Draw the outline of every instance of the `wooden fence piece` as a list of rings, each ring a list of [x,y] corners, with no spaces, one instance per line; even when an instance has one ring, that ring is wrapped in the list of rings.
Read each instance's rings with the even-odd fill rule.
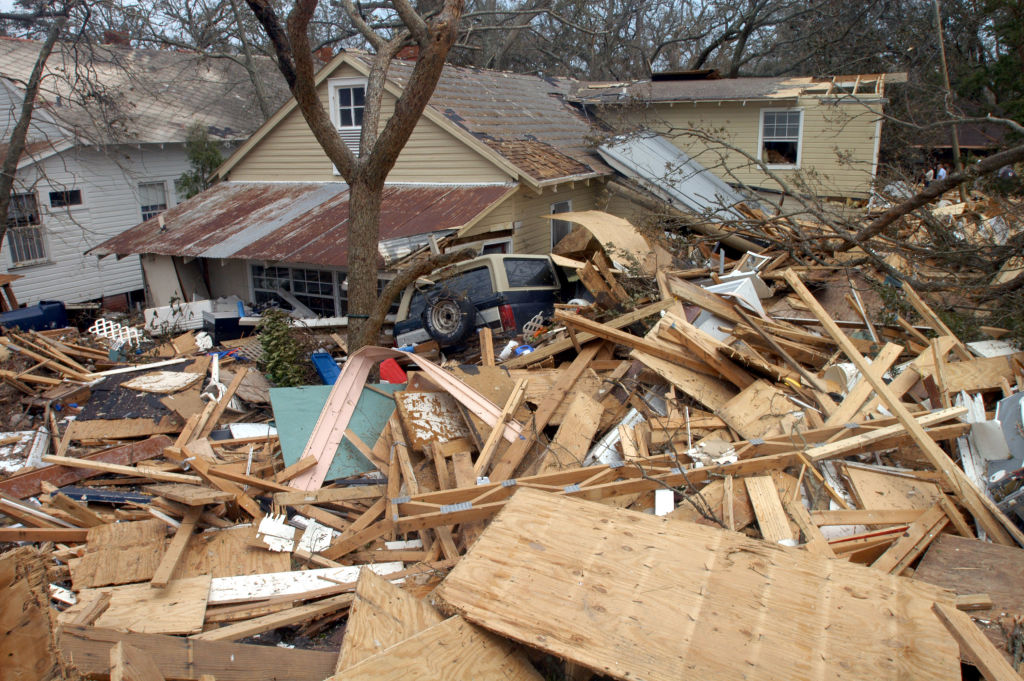
[[[443,620],[442,616],[424,600],[417,598],[367,569],[360,572],[336,668],[339,672],[398,643]]]
[[[962,503],[997,543],[1008,544],[1015,540],[1024,547],[1024,534],[997,508],[993,502],[975,488],[960,468],[956,466],[946,453],[929,437],[900,400],[892,395],[885,383],[871,374],[869,365],[847,336],[843,333],[806,288],[795,272],[787,270],[785,274],[786,281],[808,307],[824,328],[872,385],[876,393],[914,439],[920,450],[934,467],[943,474],[944,479]]]
[[[933,601],[953,604],[949,592],[867,568],[747,538],[735,532],[669,520],[522,488],[435,591],[435,597],[473,623],[617,679],[644,679],[651,681],[744,678],[753,681],[784,678],[800,681],[830,677],[837,668],[854,678],[950,679],[959,673],[959,656],[954,642],[929,612]],[[599,569],[594,570],[594,556],[600,554]],[[806,651],[817,651],[812,661]]]

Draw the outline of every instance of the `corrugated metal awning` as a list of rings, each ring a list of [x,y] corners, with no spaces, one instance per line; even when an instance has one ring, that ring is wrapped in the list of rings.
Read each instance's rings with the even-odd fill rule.
[[[343,268],[348,264],[349,192],[346,183],[223,182],[162,213],[163,229],[158,218],[149,219],[94,248],[89,252],[99,256],[145,254],[281,262]],[[384,190],[379,236],[381,241],[463,227],[516,190],[510,185],[389,185]]]

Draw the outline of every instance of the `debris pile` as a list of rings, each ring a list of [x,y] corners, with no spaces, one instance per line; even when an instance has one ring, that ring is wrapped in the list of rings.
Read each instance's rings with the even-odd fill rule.
[[[348,355],[332,385],[272,389],[249,362],[200,352],[189,333],[155,351],[150,365],[100,369],[108,353],[54,333],[6,333],[2,345],[36,364],[1,377],[40,408],[51,437],[22,469],[0,481],[0,541],[27,543],[0,556],[4,584],[2,654],[24,678],[252,679],[498,678],[563,678],[958,678],[963,658],[991,679],[1017,679],[1022,643],[1024,439],[1004,434],[1019,428],[1024,355],[1005,343],[964,344],[909,286],[903,292],[923,323],[874,324],[855,288],[849,291],[853,320],[828,312],[806,286],[825,270],[785,267],[785,259],[748,254],[738,261],[679,270],[654,251],[638,261],[655,294],[628,292],[609,240],[578,238],[554,257],[574,269],[595,302],[558,306],[550,323],[532,331],[531,351],[501,359],[489,328],[479,331],[479,363],[438,362],[415,352],[368,346]],[[769,313],[767,299],[786,300],[799,314]],[[271,404],[273,428],[252,407]],[[404,381],[376,383],[374,371]]]

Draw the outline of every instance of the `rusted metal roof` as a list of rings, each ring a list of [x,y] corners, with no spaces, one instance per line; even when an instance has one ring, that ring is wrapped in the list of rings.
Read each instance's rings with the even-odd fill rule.
[[[145,254],[268,261],[343,268],[348,264],[349,192],[345,183],[223,182],[163,213],[164,229],[157,218],[148,220],[93,248],[90,253],[98,256]],[[380,241],[461,227],[514,191],[514,187],[506,185],[390,185],[385,188],[380,224]]]

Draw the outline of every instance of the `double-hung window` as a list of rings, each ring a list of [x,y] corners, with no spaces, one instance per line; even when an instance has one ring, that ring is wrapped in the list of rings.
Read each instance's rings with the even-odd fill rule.
[[[760,160],[769,167],[786,168],[798,168],[801,162],[802,109],[790,109],[788,110],[762,110],[761,115],[760,140]]]
[[[329,84],[331,103],[332,119],[339,134],[354,154],[358,154],[365,103],[366,84],[365,80],[355,79],[330,79]]]
[[[167,199],[166,184],[163,182],[148,182],[138,184],[138,193],[141,212],[143,221],[148,220],[158,215],[167,209]]]
[[[14,266],[21,266],[35,264],[46,261],[47,257],[41,224],[38,202],[35,192],[12,194],[8,211],[7,226],[7,239],[11,260]]]

